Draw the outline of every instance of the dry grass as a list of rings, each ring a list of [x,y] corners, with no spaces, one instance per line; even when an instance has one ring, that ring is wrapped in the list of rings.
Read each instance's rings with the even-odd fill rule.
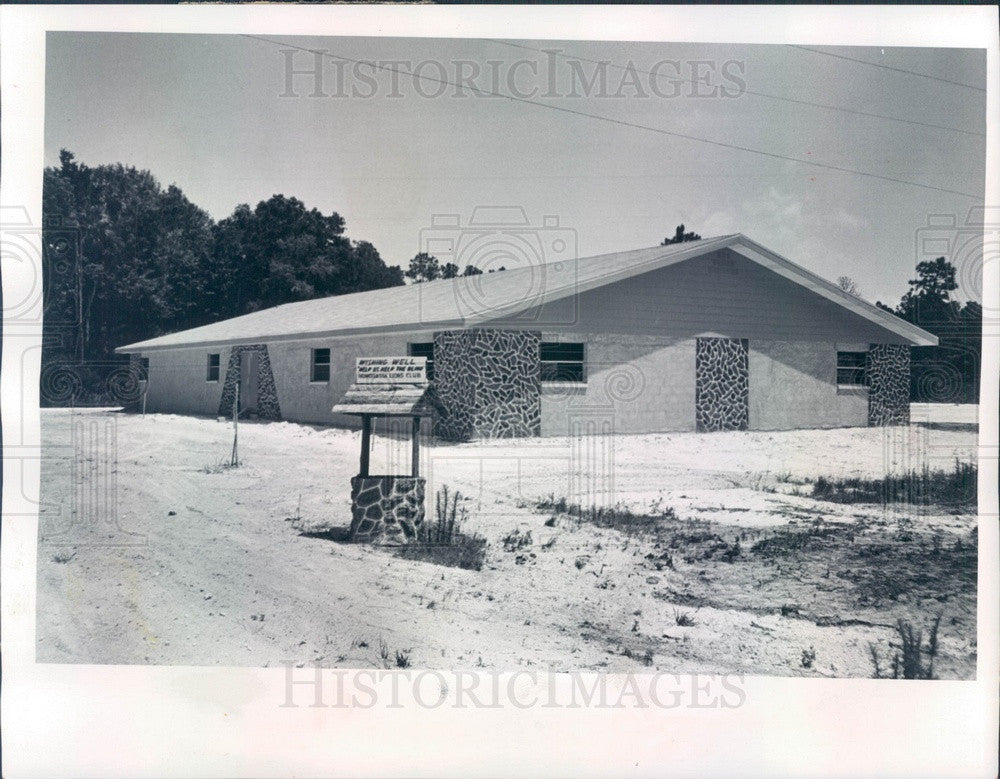
[[[977,503],[977,464],[956,460],[952,470],[926,468],[897,476],[893,475],[877,479],[865,479],[855,478],[832,480],[821,477],[814,483],[811,495],[814,499],[838,503],[868,503],[886,505],[900,503],[923,505],[936,505],[959,510],[974,511]]]
[[[610,507],[593,507],[585,508],[567,501],[565,497],[557,499],[551,494],[549,497],[537,502],[534,507],[537,511],[571,516],[579,524],[588,524],[603,528],[612,529],[628,534],[647,534],[656,532],[658,525],[666,521],[677,521],[677,516],[672,507],[664,506],[659,499],[651,504],[647,513],[640,514],[621,504]]]

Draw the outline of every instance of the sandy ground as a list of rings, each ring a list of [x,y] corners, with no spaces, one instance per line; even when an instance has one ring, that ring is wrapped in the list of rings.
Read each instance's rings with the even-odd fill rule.
[[[338,543],[315,533],[349,525],[349,478],[357,471],[359,433],[287,423],[240,423],[241,468],[221,468],[232,447],[232,425],[213,419],[98,411],[42,410],[44,459],[38,567],[37,659],[43,662],[259,666],[314,663],[342,667],[382,666],[378,647],[406,651],[415,667],[442,668],[640,670],[778,675],[871,676],[870,643],[887,655],[899,617],[923,627],[943,613],[937,674],[943,678],[975,677],[975,517],[930,506],[841,505],[810,499],[809,481],[818,477],[877,476],[924,465],[946,468],[976,455],[975,406],[913,407],[913,424],[906,428],[620,436],[603,439],[544,439],[424,446],[422,467],[431,494],[444,483],[462,493],[469,518],[465,528],[490,540],[485,567],[474,572],[397,558],[388,549]],[[619,503],[643,512],[653,503],[673,508],[679,519],[664,536],[629,535],[533,509],[537,500],[552,495],[580,503]],[[371,472],[406,472],[409,442],[377,437]],[[774,534],[802,530],[807,542],[786,554],[750,553],[755,543]],[[514,530],[532,533],[533,545],[516,553],[504,551],[502,539]],[[743,552],[735,561],[712,556],[712,544],[730,549],[738,542]],[[678,625],[681,613],[695,624]]]

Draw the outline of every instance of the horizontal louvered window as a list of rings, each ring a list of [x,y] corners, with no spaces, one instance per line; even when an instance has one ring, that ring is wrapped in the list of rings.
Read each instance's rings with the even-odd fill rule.
[[[540,350],[541,368],[541,381],[546,382],[574,382],[581,383],[585,381],[584,357],[584,343],[546,343],[542,342]]]
[[[837,352],[837,367],[836,378],[838,386],[865,386],[865,376],[866,352]]]

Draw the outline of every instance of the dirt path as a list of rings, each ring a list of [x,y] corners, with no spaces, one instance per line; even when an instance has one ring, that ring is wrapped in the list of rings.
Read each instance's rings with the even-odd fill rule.
[[[804,496],[803,480],[819,476],[878,475],[896,466],[884,431],[869,429],[617,437],[612,448],[580,459],[565,439],[427,447],[429,490],[446,483],[467,495],[471,529],[491,541],[485,569],[473,572],[395,558],[385,550],[333,542],[298,532],[349,524],[348,480],[357,468],[358,434],[284,423],[240,425],[242,468],[218,468],[231,446],[231,428],[214,420],[173,416],[43,410],[44,462],[38,576],[37,658],[43,662],[235,665],[320,664],[345,667],[381,665],[380,646],[408,652],[414,666],[631,670],[649,668],[683,672],[869,676],[869,641],[887,648],[897,616],[919,622],[935,615],[927,598],[944,592],[940,675],[965,679],[975,674],[975,595],[964,578],[928,583],[921,593],[898,593],[858,605],[859,582],[847,539],[819,533],[820,545],[780,560],[744,555],[739,564],[675,553],[672,568],[650,562],[657,541],[560,519],[552,526],[531,506],[539,497],[580,495],[643,506],[656,499],[730,543],[742,536],[745,548],[778,529],[864,525],[863,542],[888,545],[894,564],[928,546],[935,530],[951,551],[969,543],[974,517],[922,512],[914,545],[892,545],[898,517],[877,507],[820,503]],[[975,433],[962,423],[935,428],[918,425],[895,435],[900,462],[925,452],[945,463],[974,455]],[[514,529],[531,532],[534,543],[521,563],[499,541]],[[378,439],[372,468],[388,468],[395,457],[405,464],[406,448]],[[695,625],[678,626],[677,614],[690,613]],[[802,652],[812,647],[817,659],[805,667]],[[916,556],[911,567],[927,567],[927,558]]]

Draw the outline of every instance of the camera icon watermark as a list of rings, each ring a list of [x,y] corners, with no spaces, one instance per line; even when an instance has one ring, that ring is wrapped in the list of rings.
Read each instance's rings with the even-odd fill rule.
[[[421,252],[435,258],[441,266],[454,266],[461,275],[454,284],[452,300],[443,302],[437,292],[420,295],[420,321],[427,324],[438,322],[449,315],[471,322],[502,319],[513,324],[550,325],[571,325],[578,321],[577,231],[561,225],[558,215],[544,215],[539,224],[532,224],[524,208],[519,206],[477,206],[464,226],[460,214],[433,214],[430,226],[419,231]]]
[[[994,326],[1000,323],[1000,305],[993,299],[987,300],[984,294],[984,275],[987,269],[996,274],[1000,260],[1000,206],[977,206],[970,209],[963,220],[956,214],[932,214],[927,216],[927,224],[917,229],[915,236],[915,257],[917,262],[930,261],[943,256],[956,268],[955,279],[958,286],[958,291],[963,298],[982,303],[984,321]]]

